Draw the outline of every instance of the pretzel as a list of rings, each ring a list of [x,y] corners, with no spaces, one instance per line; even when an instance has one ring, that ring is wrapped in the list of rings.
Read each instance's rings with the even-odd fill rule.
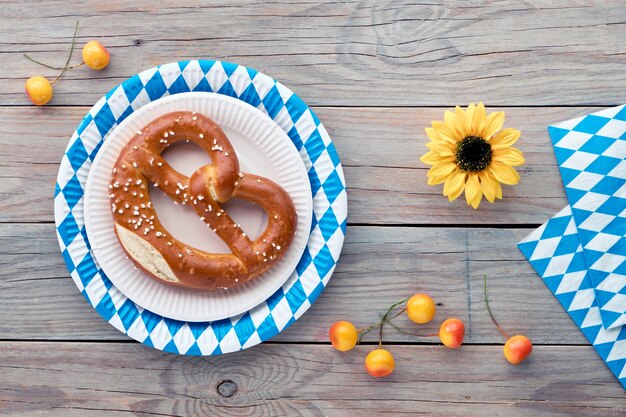
[[[133,264],[159,281],[176,286],[210,291],[231,288],[245,283],[264,273],[282,257],[290,245],[296,230],[297,216],[293,202],[285,190],[267,178],[247,173],[240,172],[238,158],[230,142],[220,127],[208,117],[193,112],[173,112],[157,118],[135,134],[121,152],[113,168],[109,188],[116,236]],[[159,188],[178,204],[192,207],[208,229],[222,239],[230,249],[231,253],[209,253],[190,246],[172,236],[160,221],[150,199],[149,182]],[[212,163],[201,167],[188,177],[174,170],[160,155],[171,144],[184,140],[195,142],[210,156]],[[229,216],[221,206],[232,198],[242,198],[259,205],[268,215],[267,228],[253,241]]]

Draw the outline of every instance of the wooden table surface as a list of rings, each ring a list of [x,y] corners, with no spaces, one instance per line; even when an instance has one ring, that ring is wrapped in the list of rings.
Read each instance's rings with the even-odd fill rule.
[[[517,249],[515,244],[567,203],[545,126],[624,102],[626,90],[626,7],[623,1],[541,0],[436,0],[236,1],[205,2],[199,7],[191,1],[68,1],[19,2],[2,0],[0,11],[0,415],[23,416],[415,416],[624,416],[626,397],[621,386]],[[348,183],[349,223],[342,258],[325,292],[300,320],[271,341],[243,352],[216,357],[183,357],[156,351],[130,340],[103,320],[80,295],[65,268],[54,233],[52,197],[57,170],[68,139],[88,108],[105,92],[128,77],[157,64],[191,58],[221,59],[253,67],[283,82],[313,107],[336,143]],[[426,140],[423,129],[447,107],[482,100],[492,109],[505,109],[508,125],[524,132],[519,144],[526,157],[518,187],[504,187],[504,200],[474,211],[461,200],[449,204],[439,188],[426,186],[427,167],[419,162]],[[328,326],[342,318],[363,326],[372,323],[389,304],[419,290],[441,302],[435,322],[453,315],[466,321],[466,343],[456,352],[429,341],[386,330],[385,343],[396,359],[396,371],[387,379],[375,380],[363,372],[364,355],[376,345],[374,335],[350,353],[335,352],[327,342]],[[23,51],[50,63],[64,63],[76,19],[80,20],[76,61],[82,44],[96,37],[111,50],[111,66],[99,73],[83,68],[69,72],[55,87],[54,101],[42,108],[31,106],[22,89],[25,79],[38,73],[52,78],[56,73],[25,60]],[[482,275],[488,275],[493,310],[507,330],[528,335],[536,347],[528,361],[514,368],[502,358],[502,338],[490,321],[482,300]]]

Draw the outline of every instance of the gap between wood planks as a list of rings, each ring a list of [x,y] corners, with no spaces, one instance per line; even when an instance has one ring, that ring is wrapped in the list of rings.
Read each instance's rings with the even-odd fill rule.
[[[453,108],[457,105],[465,106],[465,103],[460,104],[459,103],[447,105],[388,105],[384,104],[378,105],[343,105],[339,104],[333,105],[310,105],[314,109],[318,108],[325,109],[339,108],[366,109],[374,109],[378,108],[391,109],[449,109]],[[528,108],[596,108],[600,109],[618,106],[624,103],[592,104],[583,103],[571,104],[539,105],[503,105],[495,103],[488,103],[484,103],[487,108],[511,109]],[[89,104],[48,104],[41,107],[66,108],[79,108],[83,107],[87,109],[91,108],[94,103]],[[38,108],[34,105],[13,104],[0,104],[0,108]]]
[[[0,343],[57,343],[80,344],[90,343],[113,344],[142,344],[134,339],[107,340],[87,339],[47,339],[43,338],[37,339],[22,339],[0,338]],[[264,345],[301,345],[324,346],[331,346],[329,341],[286,341],[278,340],[276,341],[265,341],[261,343]],[[429,341],[403,341],[383,342],[383,346],[442,346],[442,343],[437,340]],[[533,343],[534,347],[540,346],[545,347],[589,347],[589,344],[569,343]],[[472,346],[476,347],[487,346],[503,346],[505,341],[500,342],[485,342],[475,343],[471,342],[465,343],[461,346]],[[361,346],[377,346],[380,344],[376,341],[366,341],[359,344]]]
[[[357,227],[369,227],[392,228],[404,227],[409,228],[444,228],[467,229],[535,229],[542,225],[538,223],[518,224],[448,224],[426,223],[409,224],[401,223],[383,223],[379,224],[373,223],[356,223],[348,222],[346,226]],[[18,225],[22,224],[26,225],[31,224],[54,224],[54,221],[43,220],[41,221],[0,221],[0,225],[5,224],[9,224]]]

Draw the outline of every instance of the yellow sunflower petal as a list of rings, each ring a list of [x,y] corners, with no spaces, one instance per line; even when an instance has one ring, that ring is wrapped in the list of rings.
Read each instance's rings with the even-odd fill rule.
[[[481,101],[476,107],[473,113],[472,124],[472,134],[479,137],[482,133],[486,122],[486,117],[487,117],[485,108],[483,103]]]
[[[444,176],[434,176],[428,175],[428,185],[435,185],[443,183],[446,179],[448,177]]]
[[[504,112],[493,112],[486,117],[485,123],[480,136],[488,140],[497,132],[503,127],[505,115]]]
[[[499,162],[493,159],[489,168],[490,173],[500,182],[505,184],[512,185],[517,184],[520,178],[516,170],[512,167],[508,165]]]
[[[437,132],[434,128],[430,127],[424,128],[427,135],[431,141],[436,141],[441,140]]]
[[[436,164],[429,170],[428,175],[430,177],[446,177],[456,169],[457,167],[455,163],[451,162],[443,161],[445,162],[440,162]]]
[[[442,155],[432,151],[429,151],[420,158],[420,161],[424,163],[429,165],[433,165],[440,162],[446,161],[450,162],[454,162],[455,157],[453,156],[448,156]]]
[[[467,203],[475,209],[478,207],[482,198],[482,193],[480,184],[478,174],[473,172],[469,172],[467,178],[465,186],[465,195]]]
[[[445,141],[455,145],[458,140],[458,134],[446,124],[440,121],[432,121],[432,127],[438,136],[441,141]]]
[[[493,149],[493,159],[499,162],[513,166],[519,166],[524,164],[525,160],[523,156],[522,152],[517,149],[513,148],[502,148],[498,149]]]
[[[502,188],[500,182],[496,181],[497,189],[497,191],[496,198],[501,199],[502,199]]]
[[[521,133],[518,129],[508,128],[504,129],[491,138],[490,142],[493,149],[497,149],[509,147],[513,145],[519,138]]]
[[[468,121],[470,125],[472,124],[474,115],[474,112],[476,108],[476,106],[473,102],[469,104],[465,111],[466,120]],[[467,126],[470,127],[472,126]]]
[[[470,133],[469,131],[469,127],[467,122],[465,112],[458,106],[456,106],[455,111],[456,121],[457,125],[457,129],[460,133],[461,138],[465,137],[466,136]]]
[[[458,169],[449,175],[445,182],[444,187],[443,193],[448,197],[449,201],[452,201],[459,197],[459,196],[463,191],[465,185],[466,173]]]
[[[479,206],[482,200],[483,196],[482,191],[479,191],[479,193],[477,193],[475,198],[474,199],[471,203],[471,206],[475,209],[477,209]]]
[[[498,187],[499,183],[498,182],[489,171],[485,170],[479,173],[480,182],[482,191],[486,198],[490,203],[494,202],[498,192]]]
[[[449,174],[446,178],[443,189],[443,195],[448,195],[450,186],[453,178],[455,178],[459,170],[457,167],[453,172]]]
[[[457,118],[455,113],[448,110],[444,111],[444,124],[449,132],[451,132],[452,137],[457,141],[462,139],[464,137],[464,133],[458,123]]]
[[[455,126],[456,124],[456,117],[454,113],[448,110],[445,110],[444,113],[444,121],[446,125],[451,126]]]
[[[443,141],[436,142],[428,142],[426,145],[427,148],[436,153],[442,156],[450,156],[455,155],[456,147],[451,144],[447,142]]]

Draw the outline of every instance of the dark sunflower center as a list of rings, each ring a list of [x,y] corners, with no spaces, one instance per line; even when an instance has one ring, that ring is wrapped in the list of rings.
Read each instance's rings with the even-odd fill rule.
[[[468,172],[476,172],[481,171],[488,167],[492,159],[492,151],[491,146],[487,141],[480,137],[474,136],[467,136],[457,143],[456,157],[455,161],[461,170]]]

